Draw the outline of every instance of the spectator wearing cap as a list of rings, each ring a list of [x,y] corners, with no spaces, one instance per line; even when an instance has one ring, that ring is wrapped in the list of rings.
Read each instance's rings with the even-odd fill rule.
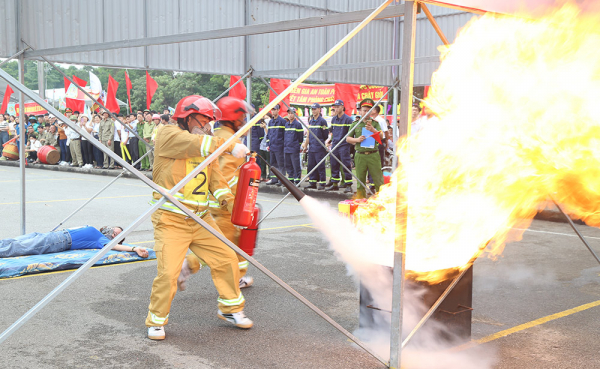
[[[263,160],[268,160],[268,152],[261,152],[261,144],[265,137],[265,124],[264,119],[261,119],[251,128],[250,133],[251,141],[251,145],[250,150],[254,152],[259,153],[261,157],[257,158],[257,162],[261,168],[261,173],[262,179],[267,179],[267,168],[266,164]],[[252,108],[255,109],[254,105],[252,103]]]
[[[345,114],[344,100],[336,100],[332,106],[334,114],[331,122],[330,133],[328,140],[335,149],[331,154],[336,156],[347,168],[351,169],[350,145],[346,142],[345,138],[348,133],[353,122],[351,117]],[[336,159],[331,159],[331,178],[326,190],[335,191],[339,190],[339,186],[346,187],[345,192],[352,193],[352,175],[344,169],[344,178],[342,179],[340,168],[340,164]]]
[[[373,134],[378,134],[382,140],[384,137],[379,123],[366,115],[374,105],[373,99],[365,99],[360,102],[360,108],[359,113],[364,118],[362,122],[352,127],[350,134],[345,140],[350,144],[355,145],[355,158],[356,176],[362,183],[366,183],[367,173],[371,175],[375,188],[375,192],[379,191],[380,187],[383,183],[382,163],[379,154],[378,144],[377,140],[373,140],[368,144],[363,142]],[[366,191],[359,181],[357,185],[357,198],[366,198]]]
[[[309,133],[302,146],[305,151],[308,145],[308,163],[307,170],[309,174],[326,155],[326,149],[315,139],[317,138],[324,143],[328,138],[329,132],[326,120],[322,117],[320,104],[315,103],[311,106],[312,114],[309,123]],[[310,175],[308,188],[323,190],[325,189],[326,181],[326,174],[325,163],[323,162]]]
[[[99,137],[102,144],[112,151],[114,151],[114,138],[115,128],[113,120],[109,118],[109,114],[106,110],[102,114],[103,119],[100,121],[99,132]],[[114,160],[108,154],[104,153],[104,159],[102,169],[114,169]]]
[[[270,154],[270,165],[283,172],[285,172],[284,138],[285,134],[285,129],[286,121],[279,115],[280,107],[278,103],[271,111],[272,118],[268,124],[267,139],[267,148]],[[271,185],[275,184],[279,186],[281,185],[275,176],[272,173],[271,180],[267,182],[267,185]]]
[[[32,126],[34,132],[37,133],[37,130],[39,126],[39,124],[36,117],[32,115],[33,116],[30,116],[28,120],[29,123],[28,128],[30,124],[31,127]]]
[[[145,117],[146,121],[143,128],[143,138],[150,146],[154,146],[152,139],[153,133],[157,123],[153,121],[153,114],[149,111],[145,112]],[[147,170],[152,171],[153,169],[154,157],[153,152],[150,152],[147,157],[148,157],[148,165],[149,165]]]
[[[301,174],[302,170],[300,160],[300,154],[301,148],[304,138],[304,130],[300,122],[297,120],[295,108],[289,107],[287,117],[290,120],[285,124],[284,145],[285,166],[287,174],[287,178],[294,183],[299,184],[301,179]]]
[[[79,133],[69,126],[65,127],[65,133],[67,137],[67,144],[69,147],[72,159],[71,166],[83,167],[84,163],[83,162],[81,150],[81,137]],[[77,122],[77,115],[73,114],[70,117],[70,119],[76,126]]]

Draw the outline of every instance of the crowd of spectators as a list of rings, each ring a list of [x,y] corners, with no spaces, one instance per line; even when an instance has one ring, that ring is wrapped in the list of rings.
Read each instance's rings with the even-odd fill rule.
[[[296,116],[296,108],[290,108],[284,118],[280,114],[281,105],[277,105],[268,114],[251,128],[250,132],[243,140],[247,145],[249,136],[251,141],[249,149],[258,153],[263,179],[269,185],[281,185],[275,176],[270,173],[269,166],[276,167],[294,183],[300,183],[303,169],[311,173],[306,188],[353,193],[353,176],[344,167],[356,172],[356,159],[357,151],[365,155],[377,151],[379,158],[375,178],[392,166],[393,154],[393,128],[387,118],[381,115],[381,106],[376,105],[369,98],[360,103],[369,109],[363,111],[359,103],[357,116],[347,115],[348,109],[342,100],[336,100],[331,108],[331,118],[325,119],[320,104],[312,104],[310,116],[303,119]],[[161,116],[157,111],[148,110],[116,115],[123,125],[112,119],[107,112],[88,116],[67,108],[64,115],[116,154],[139,170],[152,172],[154,160],[151,150],[158,127],[168,124],[175,124],[166,108]],[[122,169],[110,156],[89,142],[76,131],[50,114],[26,117],[26,130],[25,135],[27,161],[39,164],[37,153],[43,145],[51,145],[61,153],[58,165],[78,167],[88,169]],[[0,116],[0,155],[4,143],[14,138],[20,139],[18,118],[5,114]],[[381,145],[377,142],[365,151],[362,141],[357,141],[365,131],[352,133],[358,122],[370,110],[370,114],[363,119],[366,128],[380,133]],[[423,111],[415,104],[412,109],[411,135],[417,134],[430,120],[437,119],[431,111]],[[372,192],[377,191],[379,186],[373,178],[373,166],[371,162],[367,176],[362,182],[368,184]],[[336,157],[323,160],[331,150]],[[360,197],[362,188],[358,183]]]
[[[74,129],[59,120],[53,115],[48,113],[40,116],[26,116],[25,131],[24,135],[20,134],[20,127],[17,117],[6,114],[0,116],[0,156],[4,144],[15,139],[15,146],[19,147],[21,135],[26,142],[25,154],[29,163],[40,163],[37,153],[42,146],[50,145],[60,152],[60,160],[57,165],[78,167],[86,169],[122,169],[119,165],[115,165],[114,159],[91,143]],[[174,123],[167,108],[160,116],[157,111],[142,110],[126,115],[116,114],[117,118],[124,124],[110,118],[109,113],[95,114],[90,117],[79,112],[66,109],[64,115],[82,129],[98,140],[117,155],[140,170],[151,171],[153,163],[153,156],[151,152],[144,156],[154,144],[154,138],[156,131],[161,125]],[[3,155],[0,160],[8,160]]]

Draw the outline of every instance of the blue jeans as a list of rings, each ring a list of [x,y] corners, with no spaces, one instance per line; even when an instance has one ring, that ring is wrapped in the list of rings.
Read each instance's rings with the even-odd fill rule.
[[[32,233],[20,236],[10,239],[6,239],[0,240],[0,258],[14,257],[18,256],[33,255],[61,252],[69,249],[71,245],[71,237],[68,231],[55,231],[57,232],[39,233]]]
[[[0,155],[2,154],[3,148],[3,144],[9,141],[9,135],[7,131],[3,131],[1,132],[0,133]]]
[[[67,157],[68,147],[66,143],[67,143],[67,139],[62,139],[61,141],[59,138],[60,153],[61,157],[61,161],[62,161],[66,162],[68,158]]]

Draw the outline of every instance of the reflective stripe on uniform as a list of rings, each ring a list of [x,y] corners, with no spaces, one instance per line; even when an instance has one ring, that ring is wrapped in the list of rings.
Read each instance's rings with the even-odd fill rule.
[[[152,313],[150,313],[151,321],[156,324],[164,325],[166,320],[169,316],[169,313],[165,318],[161,318]]]
[[[212,136],[206,135],[203,138],[201,146],[201,155],[206,157],[210,155],[210,149],[212,141]]]
[[[213,201],[211,198],[209,201],[209,207],[214,208],[220,208],[220,206],[218,202],[217,201]]]
[[[230,188],[234,186],[238,183],[238,178],[239,177],[235,176],[233,178],[228,181],[228,184]]]
[[[241,292],[238,298],[229,300],[225,299],[218,298],[218,303],[228,306],[236,306],[241,304],[245,301],[244,297],[242,293]]]
[[[242,261],[244,262],[239,262],[238,265],[239,269],[247,269],[249,266],[249,262],[247,261]]]
[[[188,216],[187,214],[177,207],[171,203],[167,201],[160,206],[160,209],[186,216]],[[205,209],[205,210],[195,213],[197,216],[202,217],[208,210],[209,209]],[[153,199],[148,204],[152,205],[156,204],[159,200]]]
[[[226,188],[228,189],[219,189],[213,192],[213,195],[216,197],[214,198],[220,199],[223,195],[228,194],[226,193],[232,194],[230,189]]]

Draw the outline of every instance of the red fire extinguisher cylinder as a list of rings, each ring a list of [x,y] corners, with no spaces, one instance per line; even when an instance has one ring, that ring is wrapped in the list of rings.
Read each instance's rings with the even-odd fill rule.
[[[254,209],[253,214],[253,219],[249,227],[246,228],[241,231],[239,241],[239,248],[251,256],[253,255],[256,243],[259,225],[258,224],[260,216],[260,205],[257,204]]]
[[[239,176],[235,198],[231,218],[231,222],[235,225],[243,227],[248,227],[252,224],[255,208],[261,175],[261,171],[260,167],[256,162],[256,154],[253,154],[249,161],[241,166]]]

